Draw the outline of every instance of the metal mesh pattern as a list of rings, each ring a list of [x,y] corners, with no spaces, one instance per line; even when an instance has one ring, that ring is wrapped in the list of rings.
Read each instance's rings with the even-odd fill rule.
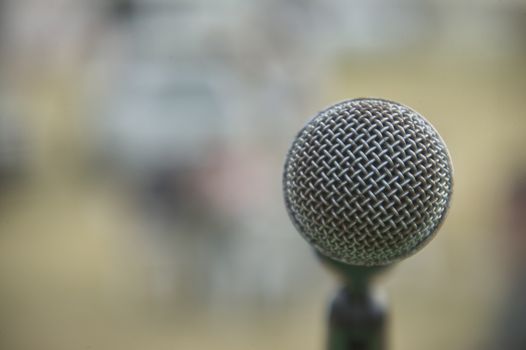
[[[444,217],[448,207],[452,188],[452,168],[447,149],[439,135],[429,123],[416,112],[398,103],[377,99],[357,99],[340,103],[321,112],[300,131],[289,152],[284,173],[284,192],[287,209],[296,229],[321,253],[336,260],[356,265],[384,265],[398,260],[415,252],[431,239]]]

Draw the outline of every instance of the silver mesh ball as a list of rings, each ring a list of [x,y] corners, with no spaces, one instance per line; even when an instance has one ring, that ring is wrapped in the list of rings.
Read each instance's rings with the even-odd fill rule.
[[[419,114],[406,106],[390,101],[378,99],[355,99],[336,104],[321,112],[302,129],[289,150],[284,172],[284,194],[288,212],[295,226],[308,242],[327,257],[353,265],[385,265],[401,259],[415,252],[431,239],[446,215],[452,191],[452,167],[446,146],[434,128]]]

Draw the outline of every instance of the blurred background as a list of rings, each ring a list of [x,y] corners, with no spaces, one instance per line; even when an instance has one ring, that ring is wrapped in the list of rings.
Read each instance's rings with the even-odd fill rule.
[[[326,306],[338,286],[290,224],[282,202],[281,175],[286,150],[297,132],[318,110],[341,100],[365,96],[389,98],[415,108],[434,124],[449,146],[455,168],[455,193],[448,219],[434,241],[416,255],[398,265],[380,281],[391,306],[390,338],[393,350],[430,349],[526,349],[526,124],[524,103],[526,87],[526,2],[519,0],[287,0],[96,0],[0,0],[0,348],[8,350],[133,349],[322,349],[325,339]]]

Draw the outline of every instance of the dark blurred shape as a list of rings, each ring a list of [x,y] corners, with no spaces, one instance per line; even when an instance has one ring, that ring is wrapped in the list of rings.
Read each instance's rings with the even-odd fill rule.
[[[508,10],[507,14],[509,19],[510,24],[520,38],[526,37],[526,2],[517,2],[512,5]],[[523,51],[526,51],[526,40],[517,40],[516,43],[517,48]]]
[[[184,206],[185,199],[188,195],[185,190],[187,183],[185,175],[188,172],[178,168],[168,168],[160,169],[150,176],[150,182],[146,184],[146,193],[147,197],[146,202],[153,202],[153,205],[157,207],[169,218],[175,216],[179,217],[177,214],[181,212],[181,207]]]
[[[4,50],[6,42],[6,36],[8,27],[5,22],[6,22],[6,5],[5,0],[0,0],[0,63],[3,63],[2,60],[3,60],[5,54]],[[3,64],[2,65],[1,69],[3,68]]]
[[[24,137],[23,126],[19,118],[4,111],[0,118],[0,193],[5,193],[5,191],[10,189],[23,178],[27,170],[27,155],[25,151],[25,142],[27,141]]]
[[[510,232],[510,241],[511,245],[510,248],[519,249],[515,252],[516,256],[522,258],[521,263],[526,263],[526,237],[526,172],[516,178],[512,185],[509,197],[508,210],[508,224]]]
[[[132,18],[136,14],[137,10],[137,4],[135,0],[112,0],[109,4],[109,10],[108,10],[110,17],[118,21],[123,20],[128,20]]]
[[[504,236],[506,240],[505,245],[510,284],[507,292],[503,296],[503,306],[498,316],[495,321],[495,333],[488,349],[493,350],[503,349],[512,350],[521,350],[526,349],[526,239],[526,173],[521,172],[512,183],[507,201],[505,214],[506,224]]]

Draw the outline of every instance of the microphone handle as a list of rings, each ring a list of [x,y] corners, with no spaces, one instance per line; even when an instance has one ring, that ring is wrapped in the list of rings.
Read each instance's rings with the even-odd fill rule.
[[[386,337],[387,312],[384,304],[375,299],[372,294],[367,291],[358,291],[352,290],[349,286],[345,286],[340,290],[331,303],[329,315],[328,346],[328,350],[387,350]]]
[[[324,265],[337,274],[343,283],[343,287],[334,298],[329,308],[328,350],[387,350],[386,332],[388,317],[386,305],[377,298],[371,290],[371,279],[387,270],[389,266],[364,267],[350,265],[333,260],[317,253],[318,257]]]

